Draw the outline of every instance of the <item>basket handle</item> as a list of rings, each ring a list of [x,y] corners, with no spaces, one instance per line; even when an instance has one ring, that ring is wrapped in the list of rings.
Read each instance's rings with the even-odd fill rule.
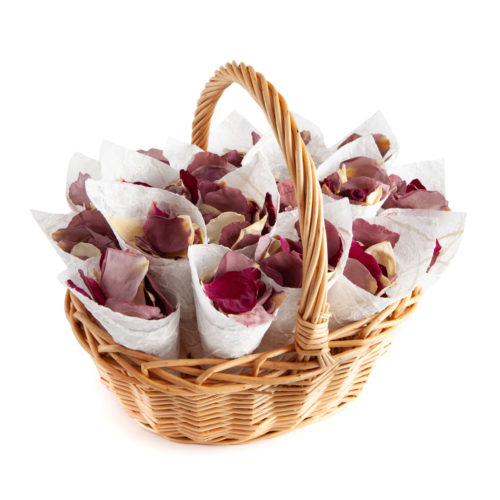
[[[316,175],[314,163],[302,140],[295,120],[290,112],[284,99],[264,77],[250,66],[232,62],[216,71],[214,75],[207,83],[198,101],[192,128],[192,144],[207,150],[210,124],[216,105],[224,90],[234,82],[240,84],[253,98],[263,110],[281,148],[294,186],[298,204],[300,229],[303,246],[303,280],[301,298],[299,303],[295,336],[295,348],[301,359],[317,356],[321,364],[332,364],[328,342],[327,268],[327,248],[323,216],[322,194]]]

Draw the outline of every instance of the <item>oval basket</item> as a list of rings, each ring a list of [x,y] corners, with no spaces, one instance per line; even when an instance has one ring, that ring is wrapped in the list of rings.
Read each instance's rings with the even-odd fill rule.
[[[198,102],[193,124],[192,143],[207,150],[210,121],[219,98],[227,87],[235,82],[241,85],[263,109],[284,155],[297,195],[300,228],[303,244],[303,285],[298,310],[294,343],[268,352],[251,354],[237,359],[185,359],[165,360],[117,345],[72,293],[67,292],[65,303],[66,315],[79,342],[92,358],[100,374],[102,382],[115,394],[129,415],[145,428],[175,441],[209,444],[234,444],[275,436],[316,420],[331,413],[356,397],[364,386],[375,361],[389,347],[395,329],[414,309],[421,295],[421,288],[415,289],[411,296],[394,303],[384,311],[331,332],[328,331],[327,276],[327,258],[321,189],[317,181],[313,162],[302,140],[296,123],[284,99],[266,79],[251,67],[233,62],[219,69],[205,87]]]

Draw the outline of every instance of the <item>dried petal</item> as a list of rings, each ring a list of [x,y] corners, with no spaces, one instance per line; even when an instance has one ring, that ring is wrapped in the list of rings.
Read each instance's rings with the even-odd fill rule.
[[[245,154],[241,153],[235,149],[234,149],[230,151],[221,156],[231,164],[237,167],[241,167],[242,162],[244,155]]]
[[[209,242],[218,244],[220,240],[221,233],[225,226],[235,222],[244,222],[245,218],[243,215],[235,212],[225,212],[211,219],[207,224],[207,234]]]
[[[102,290],[97,281],[92,278],[85,275],[82,270],[79,270],[79,274],[93,298],[98,304],[103,305],[105,304],[106,298]]]
[[[256,267],[256,263],[244,255],[240,253],[233,251],[227,251],[224,255],[219,264],[215,277],[221,276],[223,274],[232,271],[240,271],[249,268]]]
[[[211,181],[215,181],[220,179],[235,168],[230,165],[226,159],[216,154],[202,151],[196,154],[191,164],[188,166],[187,171],[198,179],[203,179]]]
[[[126,251],[122,251],[113,249],[108,249],[103,257],[101,265],[101,285],[103,293],[107,299],[112,298],[127,302],[132,302],[136,296],[140,285],[146,275],[149,266],[149,262],[144,256]]]
[[[302,285],[302,255],[295,251],[289,252],[286,251],[277,253],[262,260],[259,264],[263,272],[271,278],[278,284],[282,286],[294,288],[300,288]]]
[[[280,212],[287,210],[290,210],[297,207],[297,203],[292,179],[288,179],[277,183],[277,188],[280,195]]]
[[[151,320],[160,319],[164,317],[159,307],[146,305],[139,305],[132,302],[129,302],[114,298],[109,298],[104,305],[114,311],[129,316],[136,317],[147,320]]]
[[[168,159],[163,155],[163,151],[159,149],[153,148],[148,149],[150,150],[138,150],[137,152],[153,158],[162,162],[168,165],[170,165]]]
[[[368,247],[384,241],[389,241],[393,249],[401,236],[398,233],[391,231],[382,225],[372,224],[365,220],[358,217],[353,223],[353,238],[366,247]]]
[[[199,201],[198,181],[189,171],[185,170],[180,170],[180,177],[182,182],[190,195],[190,200],[195,204]]]
[[[377,291],[378,286],[377,281],[372,275],[368,269],[358,260],[353,258],[348,258],[344,270],[344,274],[351,282],[369,292],[375,294]]]
[[[86,208],[91,208],[91,203],[86,191],[85,185],[85,181],[92,177],[86,173],[79,172],[77,180],[70,185],[68,192],[68,196],[71,202],[76,206],[82,206]]]
[[[230,271],[219,276],[209,283],[203,285],[204,291],[218,309],[227,314],[239,314],[247,312],[253,309],[257,303],[257,295],[259,288],[260,271],[254,268],[250,268],[239,271]]]
[[[242,214],[247,222],[251,222],[252,215],[253,211],[252,207],[240,190],[236,188],[225,186],[227,187],[220,187],[216,190],[206,193],[203,197],[204,204],[212,206],[221,212],[234,212]]]

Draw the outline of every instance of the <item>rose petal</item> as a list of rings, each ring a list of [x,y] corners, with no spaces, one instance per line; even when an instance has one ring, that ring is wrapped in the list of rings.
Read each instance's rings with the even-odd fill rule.
[[[288,179],[277,183],[277,188],[280,195],[280,212],[292,209],[297,207],[297,203],[292,179]]]
[[[266,213],[268,217],[268,221],[267,221],[270,226],[274,226],[276,222],[277,215],[275,206],[274,206],[271,193],[267,192],[265,196],[265,198],[263,210],[261,213],[261,219]]]
[[[300,288],[302,285],[302,255],[294,251],[290,252],[280,252],[264,259],[259,263],[263,272],[271,278],[278,284],[282,286],[294,288]]]
[[[342,255],[343,248],[342,241],[336,228],[332,223],[325,219],[324,221],[325,225],[326,238],[327,242],[328,260],[329,266],[332,270],[336,267]]]
[[[82,270],[78,270],[79,274],[93,298],[99,305],[104,305],[106,299],[105,295],[102,290],[97,281],[92,278],[85,275]]]
[[[250,226],[250,222],[243,221],[241,222],[233,222],[228,224],[221,230],[221,234],[219,240],[219,244],[227,247],[231,249],[237,241],[239,237],[242,230]]]
[[[208,152],[198,152],[191,163],[186,170],[198,179],[203,179],[211,181],[215,181],[218,180],[235,168],[229,164],[227,160],[216,154]]]
[[[191,173],[186,170],[180,170],[180,177],[182,182],[188,191],[189,192],[191,201],[195,204],[198,202],[199,198],[198,184],[198,180]]]
[[[393,249],[401,236],[398,233],[391,231],[383,226],[382,225],[372,224],[365,220],[358,217],[353,223],[353,238],[364,246],[369,247],[375,244],[385,241],[389,241]]]
[[[163,151],[159,149],[153,148],[148,149],[150,150],[138,150],[137,152],[153,158],[162,162],[168,165],[170,165],[168,159],[163,155]]]
[[[245,197],[239,189],[227,186],[225,187],[221,187],[215,191],[207,192],[203,198],[203,203],[211,206],[222,212],[235,212],[244,215],[246,220],[251,222],[252,208]]]
[[[68,286],[73,289],[77,291],[86,297],[91,300],[93,300],[89,293],[75,284],[72,280],[68,279],[67,282]]]
[[[240,314],[252,310],[255,306],[257,302],[258,283],[260,276],[260,271],[254,268],[250,268],[239,271],[231,271],[223,274],[217,277],[211,282],[203,286],[206,294],[213,302],[218,309],[227,314]]]
[[[146,274],[144,281],[146,290],[154,296],[155,300],[154,305],[160,309],[163,315],[167,316],[176,310],[176,307],[173,306],[164,295],[156,282],[150,274]]]
[[[69,198],[72,203],[77,206],[82,206],[86,208],[91,208],[91,203],[86,191],[85,186],[85,181],[92,177],[86,173],[79,172],[77,180],[69,186],[68,195]]]
[[[448,203],[445,197],[440,193],[436,191],[414,190],[402,195],[396,193],[389,196],[382,207],[385,209],[392,208],[415,209],[419,209],[442,210],[448,208]]]
[[[276,320],[276,316],[266,311],[266,309],[261,305],[256,305],[251,311],[237,315],[233,318],[240,323],[248,327],[257,326]]]
[[[211,219],[207,224],[207,234],[209,242],[218,244],[220,240],[222,230],[228,225],[235,222],[244,222],[245,219],[243,215],[235,212],[225,212]]]
[[[390,279],[388,280],[393,280],[396,276],[397,267],[396,265],[396,261],[391,243],[388,241],[382,241],[371,246],[365,249],[366,253],[374,257],[380,267],[382,267],[385,271],[385,275]]]
[[[349,254],[349,258],[355,259],[359,261],[370,273],[377,282],[377,292],[378,292],[387,286],[384,282],[382,272],[375,258],[367,253],[365,251],[357,242],[353,240],[351,246]]]
[[[126,251],[112,249],[108,249],[102,258],[101,269],[101,285],[103,293],[107,299],[112,298],[127,302],[132,302],[136,296],[138,289],[148,270],[149,262],[144,256]]]
[[[256,263],[251,259],[240,253],[233,251],[229,251],[224,254],[221,260],[218,267],[215,277],[221,276],[221,275],[231,271],[241,271],[249,268],[256,267]]]
[[[360,261],[353,258],[348,258],[344,270],[344,274],[351,282],[369,292],[375,294],[378,288],[377,281],[370,272]]]
[[[244,154],[241,153],[235,149],[234,149],[230,151],[221,156],[231,164],[237,167],[241,167],[242,161]]]
[[[261,136],[257,133],[254,131],[252,131],[251,134],[252,138],[252,142],[254,146],[258,143],[257,142],[261,139]]]
[[[155,215],[149,215],[143,227],[144,235],[143,239],[135,239],[140,243],[146,240],[149,248],[153,248],[155,255],[164,256],[175,254],[179,254],[186,251],[193,240],[194,234],[194,230],[189,216],[170,218],[163,217]]]
[[[439,242],[437,238],[431,261],[428,268],[427,267],[427,272],[429,272],[436,262],[442,249],[442,247]]]
[[[146,305],[140,305],[114,298],[109,298],[104,305],[114,311],[129,316],[136,317],[147,320],[151,320],[160,319],[164,317],[159,307]]]

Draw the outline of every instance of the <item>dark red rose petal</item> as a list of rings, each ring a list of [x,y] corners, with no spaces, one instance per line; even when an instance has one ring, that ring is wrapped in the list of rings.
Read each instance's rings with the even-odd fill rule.
[[[262,260],[259,264],[263,272],[270,277],[280,285],[285,287],[298,288],[302,286],[302,255],[294,251],[293,251],[291,252],[279,252]]]
[[[413,191],[418,190],[422,190],[426,191],[426,189],[424,185],[422,184],[420,180],[416,178],[417,179],[414,179],[407,185],[406,190],[407,193]]]
[[[228,162],[227,160],[216,154],[208,152],[198,152],[195,156],[192,162],[187,168],[188,172],[198,179],[203,179],[211,181],[215,181],[218,180],[234,169]]]
[[[198,182],[196,178],[192,174],[186,170],[180,170],[180,177],[182,182],[188,191],[190,195],[191,200],[195,205],[198,201],[199,197],[198,186]]]
[[[372,224],[365,220],[358,217],[353,223],[353,238],[366,247],[369,247],[375,244],[385,241],[389,241],[393,249],[401,236],[398,233],[391,231],[383,226],[382,225]]]
[[[253,268],[240,271],[231,271],[221,275],[208,284],[204,284],[204,291],[218,309],[227,314],[239,314],[247,312],[253,309],[257,303],[258,284],[260,276],[260,270]]]
[[[72,280],[68,279],[67,282],[68,286],[73,289],[77,291],[86,297],[91,300],[93,300],[91,296],[83,289],[75,284]]]
[[[92,278],[85,275],[82,270],[79,270],[79,274],[93,298],[98,304],[103,305],[105,304],[106,298],[97,281]]]
[[[242,161],[242,160],[244,156],[243,154],[234,149],[230,151],[223,155],[221,156],[231,164],[237,167],[241,167]]]
[[[214,191],[206,193],[203,199],[204,203],[213,207],[222,212],[232,211],[244,215],[247,222],[251,222],[252,211],[253,213],[252,207],[239,189],[226,186]]]
[[[244,221],[242,222],[234,222],[227,225],[222,229],[220,238],[219,239],[219,244],[230,248],[234,245],[238,238],[240,234],[241,230],[249,226],[251,223]]]
[[[427,269],[427,273],[433,267],[437,260],[442,249],[442,247],[439,242],[437,238],[431,261],[428,268]]]
[[[164,316],[168,316],[177,309],[168,301],[168,300],[162,292],[158,285],[154,279],[149,273],[145,277],[144,282],[146,290],[154,296],[155,300],[154,305],[160,309]]]
[[[384,288],[384,286],[381,280],[382,272],[375,258],[366,252],[357,242],[353,240],[351,246],[349,254],[349,258],[358,260],[362,264],[364,265],[377,282],[377,293]]]
[[[325,225],[326,238],[327,242],[328,259],[329,267],[332,268],[336,267],[342,255],[343,248],[342,241],[336,228],[332,223],[325,219],[324,221]]]
[[[178,253],[186,250],[189,245],[189,239],[191,235],[191,231],[187,226],[185,219],[179,217],[169,218],[150,214],[147,219],[143,227],[144,233],[144,237],[137,240],[141,242],[147,241],[149,247],[153,249],[155,254],[160,256],[168,254]]]

